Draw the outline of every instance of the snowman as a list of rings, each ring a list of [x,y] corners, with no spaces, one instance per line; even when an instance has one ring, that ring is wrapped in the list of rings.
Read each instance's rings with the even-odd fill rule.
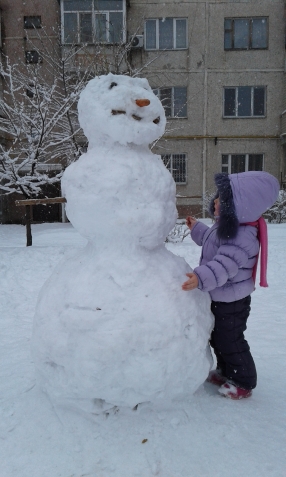
[[[91,80],[81,94],[78,106],[80,123],[89,141],[88,151],[66,169],[62,179],[62,189],[67,201],[66,214],[76,230],[88,240],[87,245],[74,256],[60,264],[41,290],[36,309],[32,342],[34,360],[39,382],[55,404],[68,405],[89,412],[114,406],[127,406],[133,408],[145,402],[170,404],[190,397],[207,377],[211,364],[208,342],[213,323],[208,294],[196,290],[189,292],[182,291],[181,286],[190,268],[183,258],[176,256],[166,249],[164,239],[176,223],[175,183],[159,156],[150,152],[149,145],[164,133],[166,121],[163,107],[145,79],[109,74]]]

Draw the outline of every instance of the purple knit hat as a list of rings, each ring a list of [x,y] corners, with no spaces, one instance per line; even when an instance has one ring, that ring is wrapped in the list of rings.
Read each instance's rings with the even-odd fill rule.
[[[263,171],[251,171],[247,172],[234,174],[221,173],[215,174],[215,183],[217,187],[217,192],[210,205],[210,213],[212,217],[214,213],[214,201],[219,195],[220,201],[220,214],[217,232],[219,238],[224,239],[233,239],[237,234],[240,224],[258,220],[265,211],[274,204],[277,199],[279,191],[279,183],[275,177],[268,173]]]

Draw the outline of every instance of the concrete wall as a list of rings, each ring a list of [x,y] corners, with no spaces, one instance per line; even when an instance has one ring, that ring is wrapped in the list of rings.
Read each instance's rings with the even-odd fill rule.
[[[23,0],[0,0],[0,7],[2,11],[2,27],[3,49],[4,53],[8,55],[11,62],[21,61],[25,61],[25,50],[29,49],[29,44],[24,27],[24,16],[41,16],[43,29],[27,29],[28,37],[35,42],[39,35],[51,37],[56,39],[59,26],[59,5],[58,0],[28,0],[24,2]]]

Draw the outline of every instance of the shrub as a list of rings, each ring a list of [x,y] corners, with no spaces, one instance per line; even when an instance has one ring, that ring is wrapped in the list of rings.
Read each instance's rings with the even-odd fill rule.
[[[269,220],[267,221],[270,223],[281,223],[286,222],[286,190],[281,190],[280,189],[278,198],[274,205],[265,212],[264,217]]]

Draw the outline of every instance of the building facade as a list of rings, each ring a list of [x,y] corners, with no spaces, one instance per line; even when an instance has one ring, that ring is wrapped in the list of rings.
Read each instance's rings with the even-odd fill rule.
[[[39,52],[43,47],[57,48],[57,30],[60,20],[60,6],[57,0],[43,2],[39,0],[29,0],[25,1],[19,0],[0,0],[1,28],[1,60],[3,65],[8,57],[10,65],[19,65],[19,68],[26,64],[30,64],[39,63],[44,70],[44,74],[50,82],[53,75],[48,65],[42,62]],[[18,194],[11,194],[7,195],[0,190],[0,223],[25,223],[25,207],[16,207],[15,200],[24,199],[25,197]],[[31,208],[34,221],[59,221],[61,218],[61,210],[57,204],[56,206],[39,206]],[[43,196],[55,196],[60,194],[60,186],[50,187],[44,184],[43,188]],[[0,130],[0,140],[8,149],[13,148],[13,142],[7,133],[3,135]],[[43,164],[38,168],[48,173],[53,173],[49,166]],[[4,83],[0,81],[1,94],[3,95]],[[61,164],[55,164],[52,169],[61,169]],[[27,96],[32,93],[27,88]],[[33,77],[31,77],[31,87],[33,82]],[[23,174],[28,173],[24,169]],[[0,114],[0,123],[2,118]]]
[[[168,122],[165,135],[154,147],[153,151],[161,155],[177,184],[178,208],[181,218],[190,213],[203,216],[203,199],[213,191],[213,175],[221,171],[232,173],[253,170],[264,170],[276,176],[284,188],[286,181],[286,113],[285,90],[285,1],[281,0],[178,1],[130,0],[28,0],[12,0],[0,0],[3,53],[16,60],[20,55],[32,55],[26,48],[25,31],[32,21],[33,28],[45,25],[50,37],[56,36],[53,29],[62,26],[62,44],[65,49],[85,43],[90,49],[90,56],[94,44],[129,44],[127,57],[131,73],[146,77],[164,105]],[[125,63],[121,67],[124,73],[127,67]]]

